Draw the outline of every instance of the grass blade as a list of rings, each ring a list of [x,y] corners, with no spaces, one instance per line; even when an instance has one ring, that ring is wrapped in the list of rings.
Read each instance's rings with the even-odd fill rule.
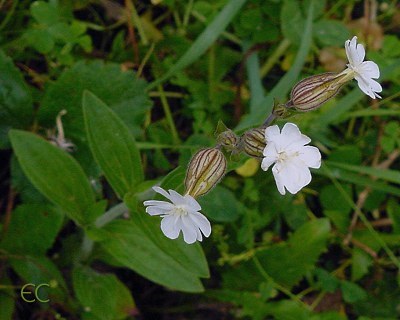
[[[148,87],[149,90],[154,88],[178,72],[191,64],[199,58],[215,41],[218,37],[225,29],[247,0],[230,0],[216,17],[195,41],[193,44],[167,73],[160,78],[151,83]]]

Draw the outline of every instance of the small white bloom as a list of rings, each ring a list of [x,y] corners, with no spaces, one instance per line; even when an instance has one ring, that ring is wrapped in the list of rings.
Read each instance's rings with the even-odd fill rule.
[[[281,132],[277,125],[267,127],[265,131],[266,146],[263,152],[264,157],[261,164],[261,168],[265,171],[274,163],[272,170],[278,190],[283,195],[286,193],[285,188],[292,194],[296,193],[305,186],[309,184],[311,180],[311,174],[309,168],[319,168],[321,164],[321,155],[317,147],[307,146],[311,139],[301,133],[298,127],[292,123],[286,123]]]
[[[363,61],[365,57],[365,50],[362,44],[357,44],[357,37],[355,36],[350,40],[345,41],[345,48],[347,57],[349,61],[348,68],[343,72],[351,74],[353,78],[357,80],[359,88],[366,94],[375,99],[376,97],[381,98],[377,93],[382,91],[382,87],[378,82],[372,79],[378,79],[380,75],[379,67],[375,62],[371,61]]]
[[[160,215],[162,218],[161,225],[161,229],[165,236],[171,239],[176,239],[182,230],[185,243],[191,244],[196,241],[202,241],[202,234],[207,238],[211,232],[211,226],[209,221],[204,215],[200,213],[201,207],[197,201],[191,196],[187,194],[183,196],[171,189],[167,191],[160,187],[153,187],[153,190],[170,200],[172,202],[153,200],[145,201],[143,206],[146,206],[146,212],[151,215]]]

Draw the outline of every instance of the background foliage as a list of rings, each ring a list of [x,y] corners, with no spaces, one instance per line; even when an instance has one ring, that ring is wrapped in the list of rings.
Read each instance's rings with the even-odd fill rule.
[[[400,315],[400,179],[399,166],[400,144],[399,109],[400,71],[400,4],[393,0],[338,1],[324,0],[188,0],[116,1],[104,0],[48,1],[0,0],[0,210],[0,319],[300,319],[326,320],[359,319],[398,319]],[[279,195],[270,172],[262,172],[256,159],[229,161],[229,171],[218,187],[200,199],[204,214],[212,221],[213,234],[200,245],[187,245],[180,239],[173,241],[162,236],[159,219],[145,215],[142,201],[153,197],[150,187],[160,182],[163,187],[182,191],[186,165],[194,151],[215,144],[214,133],[219,119],[237,132],[260,124],[271,110],[274,100],[285,102],[293,84],[311,74],[343,70],[346,60],[343,43],[355,34],[367,47],[368,58],[377,62],[382,72],[383,100],[369,100],[353,83],[320,109],[291,118],[323,153],[323,167],[313,172],[313,183],[296,195]],[[39,293],[50,302],[28,303],[21,298],[20,289],[26,283],[50,285]],[[64,136],[76,146],[70,152],[60,149],[61,133],[55,126],[60,110],[68,111],[62,118]]]

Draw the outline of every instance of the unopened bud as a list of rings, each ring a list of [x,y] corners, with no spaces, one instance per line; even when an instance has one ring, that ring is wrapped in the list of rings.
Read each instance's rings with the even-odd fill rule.
[[[203,195],[210,191],[220,180],[225,173],[227,164],[224,154],[218,148],[207,148],[199,151],[193,156],[189,164],[186,175],[185,182],[186,193],[195,198]]]
[[[263,156],[263,150],[264,150],[266,146],[265,137],[265,127],[262,127],[258,128],[249,130],[246,132],[241,136],[240,147],[243,152],[250,156],[259,158]]]
[[[239,141],[239,137],[231,130],[229,129],[223,132],[218,135],[217,140],[218,144],[219,144],[225,147],[229,150],[231,150],[235,149]]]
[[[323,74],[315,75],[304,79],[295,85],[291,92],[291,100],[285,105],[288,107],[292,107],[299,111],[306,112],[317,108],[337,94],[344,83],[342,79],[344,75],[333,73],[325,73]]]

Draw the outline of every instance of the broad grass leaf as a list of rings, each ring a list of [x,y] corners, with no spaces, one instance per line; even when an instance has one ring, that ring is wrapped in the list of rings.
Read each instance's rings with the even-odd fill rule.
[[[248,0],[229,0],[224,7],[207,27],[198,37],[190,47],[182,56],[169,70],[165,75],[153,82],[148,87],[148,89],[152,89],[197,60],[216,40],[239,11],[246,2]]]
[[[303,30],[301,39],[301,43],[294,62],[290,70],[283,76],[275,87],[262,99],[260,103],[252,108],[249,114],[244,117],[236,128],[236,130],[243,130],[253,126],[261,124],[263,119],[267,118],[271,112],[273,107],[274,99],[283,99],[295,83],[301,71],[308,54],[311,45],[312,35],[312,20],[314,9],[314,1],[310,1],[310,6],[308,10],[307,19]],[[299,29],[298,24],[295,28]]]
[[[95,204],[94,193],[88,180],[79,164],[69,154],[46,141],[40,137],[28,132],[17,130],[10,130],[10,137],[14,151],[21,166],[24,172],[36,188],[50,200],[64,210],[69,217],[79,224],[85,224],[91,222],[94,217],[87,216],[86,211]]]
[[[0,49],[0,149],[8,148],[9,146],[8,131],[12,128],[24,129],[31,123],[33,114],[33,104],[31,94],[20,72],[14,65],[11,58],[7,57]]]
[[[111,109],[92,93],[85,91],[83,98],[83,110],[86,130],[90,148],[96,161],[104,173],[108,181],[121,199],[127,192],[134,192],[136,185],[143,181],[143,172],[140,155],[134,139],[128,128],[124,123]]]
[[[400,196],[400,188],[393,186],[381,181],[376,181],[368,177],[365,177],[355,173],[345,170],[338,168],[338,167],[331,169],[324,163],[319,170],[315,170],[313,171],[315,174],[329,177],[337,179],[343,181],[353,183],[357,185],[367,187],[371,187],[372,189],[384,192],[395,195]]]
[[[85,310],[85,316],[94,316],[100,320],[112,320],[125,319],[135,308],[135,304],[127,287],[113,274],[98,273],[88,267],[80,266],[73,270],[72,276],[72,280],[75,294],[80,303]]]
[[[100,246],[120,264],[135,271],[142,276],[154,282],[176,290],[187,292],[202,292],[204,289],[198,277],[192,270],[188,270],[180,263],[176,259],[180,257],[171,256],[168,249],[154,241],[152,237],[147,234],[142,224],[138,224],[133,220],[116,220],[111,222],[101,229],[93,229],[88,233],[94,240],[99,242]],[[176,246],[175,242],[171,239],[170,244],[171,247]],[[192,262],[197,264],[197,261]]]

